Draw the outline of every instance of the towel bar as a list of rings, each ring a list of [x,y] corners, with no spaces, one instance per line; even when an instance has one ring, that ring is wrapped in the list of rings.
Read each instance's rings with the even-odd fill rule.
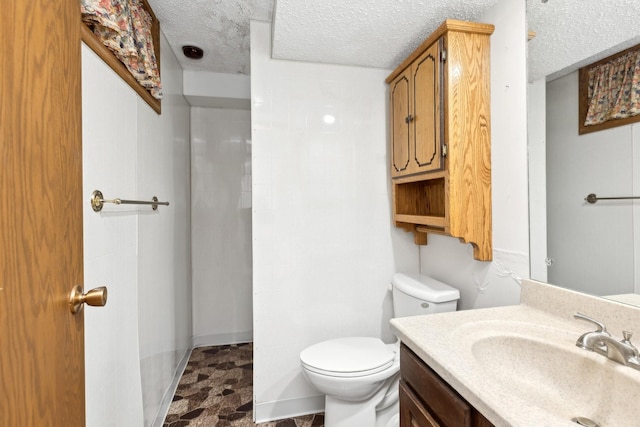
[[[596,194],[592,193],[587,196],[584,200],[591,204],[595,204],[598,200],[619,200],[636,199],[640,199],[640,196],[617,197],[597,197]]]
[[[95,212],[99,212],[102,210],[104,203],[112,203],[117,205],[124,204],[151,205],[153,210],[156,211],[159,205],[169,206],[169,202],[159,202],[156,196],[154,196],[151,201],[127,200],[118,198],[112,199],[104,199],[102,194],[100,190],[96,190],[92,193],[91,204],[92,208]]]

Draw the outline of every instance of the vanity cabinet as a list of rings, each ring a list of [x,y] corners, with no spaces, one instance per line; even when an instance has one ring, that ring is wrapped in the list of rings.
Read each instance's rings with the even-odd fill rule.
[[[400,354],[400,365],[401,377],[399,389],[400,409],[400,427],[494,427],[491,423],[471,405],[466,401],[403,343]]]
[[[391,170],[393,197],[393,214],[395,225],[414,233],[416,244],[427,244],[426,233],[438,233],[457,237],[473,246],[475,260],[492,260],[491,199],[490,106],[490,59],[489,38],[494,29],[494,25],[447,20],[421,44],[385,81],[390,85]]]

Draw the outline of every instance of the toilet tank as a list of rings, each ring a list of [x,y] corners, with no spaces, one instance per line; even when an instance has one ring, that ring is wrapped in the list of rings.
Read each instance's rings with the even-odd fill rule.
[[[455,311],[457,307],[457,302],[460,296],[458,290],[446,284],[425,275],[417,274],[408,274],[396,273],[392,279],[394,317],[406,317],[411,316]]]

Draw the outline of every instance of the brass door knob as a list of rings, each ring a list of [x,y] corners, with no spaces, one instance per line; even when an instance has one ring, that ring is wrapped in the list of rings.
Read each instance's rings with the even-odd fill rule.
[[[107,301],[107,288],[103,286],[91,290],[86,293],[83,293],[83,289],[81,285],[77,285],[71,291],[69,299],[69,303],[70,311],[74,314],[80,313],[85,303],[91,306],[105,306]]]

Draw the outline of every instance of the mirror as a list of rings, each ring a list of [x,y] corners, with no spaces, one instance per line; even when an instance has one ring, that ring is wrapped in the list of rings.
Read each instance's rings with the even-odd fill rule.
[[[640,196],[640,124],[623,126],[578,136],[578,69],[620,51],[640,43],[640,29],[637,25],[640,2],[620,0],[603,1],[589,0],[527,0],[527,27],[536,35],[528,42],[529,103],[529,174],[531,265],[531,278],[587,293],[607,296],[640,306],[640,201],[626,200],[599,201],[591,205],[584,200],[588,194],[594,193],[601,197]]]

